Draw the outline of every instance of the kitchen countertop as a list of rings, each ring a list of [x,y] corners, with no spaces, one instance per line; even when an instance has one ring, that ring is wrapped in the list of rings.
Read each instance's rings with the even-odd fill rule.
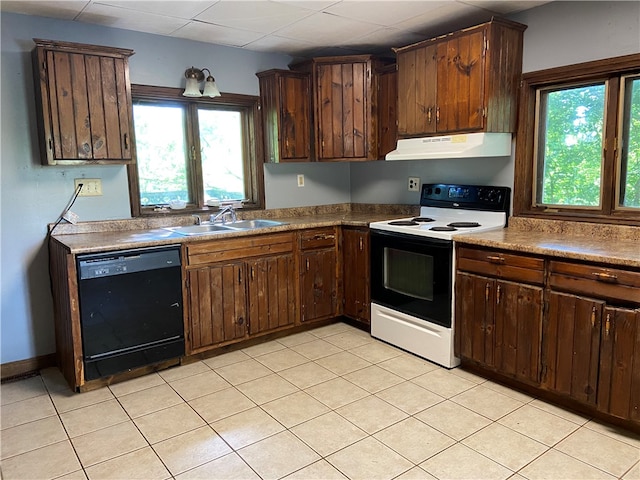
[[[303,229],[333,226],[355,226],[366,227],[374,221],[396,218],[413,214],[409,206],[409,211],[393,208],[386,209],[375,205],[370,212],[348,210],[336,211],[323,211],[319,213],[313,210],[297,209],[294,213],[287,209],[277,213],[284,215],[296,213],[296,216],[281,216],[263,211],[251,216],[257,218],[267,218],[285,222],[284,225],[265,228],[200,235],[186,236],[167,230],[163,227],[126,229],[123,225],[126,221],[113,222],[114,229],[109,229],[109,222],[100,222],[104,225],[96,231],[76,233],[69,229],[63,234],[54,234],[52,238],[67,248],[70,254],[78,254],[176,244],[240,237],[251,235],[283,232]],[[193,218],[186,218],[189,223],[177,222],[170,226],[193,224]],[[133,220],[132,225],[140,227]],[[239,217],[243,212],[238,211]]]
[[[541,255],[631,267],[640,269],[640,227],[582,224],[554,221],[510,218],[509,227],[502,230],[456,236],[454,241],[458,244],[475,245]]]

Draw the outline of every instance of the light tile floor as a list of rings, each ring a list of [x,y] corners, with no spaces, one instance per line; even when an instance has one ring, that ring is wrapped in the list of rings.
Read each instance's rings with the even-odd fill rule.
[[[1,386],[1,479],[227,479],[523,479],[640,479],[640,437],[543,402],[457,368],[450,371],[371,338],[368,334],[341,322],[82,394],[72,394],[56,369],[43,370],[40,375]]]

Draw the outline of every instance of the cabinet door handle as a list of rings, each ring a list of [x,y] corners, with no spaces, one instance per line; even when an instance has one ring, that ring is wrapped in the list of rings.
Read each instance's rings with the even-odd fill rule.
[[[306,259],[306,269],[308,272],[310,267],[309,260],[310,259]]]
[[[127,151],[129,148],[128,134],[126,132],[124,135],[124,147]]]
[[[609,336],[611,324],[611,315],[609,312],[606,317],[605,326],[605,336]]]
[[[489,299],[490,287],[489,283],[486,283],[485,288],[485,300],[487,303]]]
[[[251,268],[251,279],[254,280],[255,276],[254,269],[253,265]]]
[[[438,106],[436,109],[436,123],[439,123],[440,121],[440,109]]]
[[[601,272],[594,272],[593,274],[596,278],[596,280],[601,281],[610,282],[614,282],[617,280],[617,276],[618,275]]]
[[[486,258],[489,261],[493,263],[503,263],[505,262],[505,258],[500,256],[487,255]]]
[[[501,290],[501,286],[499,285],[497,286],[496,297],[496,302],[499,306],[500,302]]]
[[[359,240],[359,250],[362,251],[363,251],[363,240],[361,237]]]
[[[594,305],[592,308],[591,319],[591,323],[593,329],[595,327],[596,313],[596,308]]]
[[[427,119],[429,126],[432,122],[432,107],[429,107],[427,110]]]
[[[242,279],[241,270],[238,270],[238,283],[240,284],[242,283]]]

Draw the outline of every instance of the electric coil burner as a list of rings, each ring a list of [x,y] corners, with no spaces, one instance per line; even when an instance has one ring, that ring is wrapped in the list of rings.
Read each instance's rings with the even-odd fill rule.
[[[424,184],[421,191],[420,216],[371,223],[371,335],[449,368],[457,366],[460,362],[453,354],[454,270],[453,244],[457,235],[482,232],[504,228],[509,213],[510,189],[505,187],[433,184]]]

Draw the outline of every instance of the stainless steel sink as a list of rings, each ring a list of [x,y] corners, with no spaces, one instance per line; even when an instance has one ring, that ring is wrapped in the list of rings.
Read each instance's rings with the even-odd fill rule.
[[[286,223],[272,220],[260,219],[254,219],[252,220],[241,220],[234,222],[226,224],[227,225],[234,228],[251,229],[265,228],[283,225],[286,225]]]
[[[217,233],[228,233],[234,231],[240,230],[240,228],[235,228],[224,225],[212,224],[205,224],[201,225],[194,225],[175,227],[168,227],[164,229],[186,236],[199,235]]]
[[[172,227],[167,227],[164,229],[183,235],[188,236],[212,234],[227,233],[235,231],[239,231],[271,227],[285,225],[286,223],[277,221],[262,219],[254,219],[252,220],[241,220],[234,222],[223,224],[207,224]]]

